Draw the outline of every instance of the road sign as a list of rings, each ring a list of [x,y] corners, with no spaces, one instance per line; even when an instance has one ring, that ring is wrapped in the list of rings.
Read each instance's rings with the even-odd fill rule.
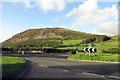
[[[84,52],[91,52],[89,53],[94,52],[92,53],[97,52],[97,49],[95,48],[84,48],[84,50],[83,48]]]

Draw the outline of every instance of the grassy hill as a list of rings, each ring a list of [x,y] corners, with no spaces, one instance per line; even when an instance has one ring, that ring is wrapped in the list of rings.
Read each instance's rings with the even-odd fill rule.
[[[105,35],[100,35],[90,34],[82,32],[75,31],[63,28],[41,28],[39,29],[29,29],[20,33],[17,34],[12,37],[4,42],[2,44],[3,47],[18,49],[23,48],[33,48],[38,47],[36,48],[47,47],[55,47],[72,45],[76,45],[80,43],[88,43],[93,42],[97,43],[105,41],[112,39],[110,38]]]

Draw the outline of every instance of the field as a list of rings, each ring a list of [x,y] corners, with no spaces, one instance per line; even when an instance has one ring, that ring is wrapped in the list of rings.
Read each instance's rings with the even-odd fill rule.
[[[118,40],[109,40],[111,41],[107,41],[96,43],[93,44],[95,45],[91,47],[98,49],[97,50],[97,52],[93,54],[89,55],[88,53],[80,52],[79,53],[81,54],[76,54],[70,55],[68,59],[84,60],[88,60],[101,61],[105,61],[116,62],[120,61],[118,58],[120,58],[119,54],[118,56],[119,52],[114,54],[109,53],[109,55],[107,52],[107,54],[102,51],[107,51],[112,48],[118,48]],[[81,40],[67,40],[62,42],[67,45],[74,45],[72,46],[57,48],[60,49],[65,50],[69,49],[76,50],[77,49],[81,51],[82,50],[84,50],[82,49],[87,47],[92,43],[84,44],[79,45],[80,41],[83,41]],[[76,45],[77,43],[77,47]]]
[[[38,51],[40,50],[44,52],[44,49],[46,49],[45,52],[47,52],[47,50],[50,54],[49,49],[49,48],[53,48],[53,52],[50,53],[56,53],[57,49],[59,51],[58,54],[60,51],[64,51],[66,50],[70,52],[71,52],[71,50],[74,52],[76,52],[72,50],[74,50],[78,49],[80,54],[84,53],[83,48],[87,48],[91,43],[92,47],[97,49],[97,53],[96,51],[95,55],[93,55],[89,56],[90,58],[91,61],[92,59],[95,60],[101,60],[105,61],[103,60],[108,61],[106,60],[111,61],[117,61],[117,55],[118,53],[119,55],[120,51],[118,47],[119,46],[118,43],[119,42],[117,38],[116,37],[109,40],[105,41],[100,40],[102,41],[98,42],[97,40],[92,42],[86,43],[82,43],[86,40],[82,39],[79,39],[81,38],[77,39],[73,40],[74,39],[66,40],[68,39],[64,40],[51,40],[47,39],[45,40],[41,40],[44,42],[42,42],[38,40],[32,40],[34,41],[33,44],[35,45],[30,44],[29,42],[25,45],[26,44],[23,44],[21,45],[19,50],[22,50],[23,47],[23,51],[25,47],[27,49],[31,48],[31,50],[38,50]],[[85,57],[83,58],[80,56],[74,58],[78,59],[89,59],[89,58],[85,58],[89,55],[84,54],[86,55],[84,55]],[[29,45],[28,47],[27,45],[28,43]],[[98,57],[100,56],[102,55],[102,57]],[[34,42],[39,41],[36,43]],[[99,35],[98,37],[100,37]],[[107,54],[107,58],[106,56]],[[41,44],[43,45],[40,45]],[[35,46],[36,45],[38,46]],[[99,59],[96,59],[97,58]],[[106,58],[108,59],[105,59]],[[112,59],[113,58],[115,59]]]
[[[22,72],[26,67],[26,60],[22,59],[23,58],[13,57],[2,57],[2,76],[3,78],[6,77],[4,78],[9,77],[13,77]]]
[[[64,40],[63,43],[65,45],[75,45],[80,43],[80,41],[81,43],[83,39],[78,39],[76,40]]]
[[[103,50],[107,50],[111,48],[118,48],[118,42],[116,39],[115,41],[111,40],[112,41],[106,41],[98,43],[94,43],[94,46],[91,47],[96,48],[97,48],[98,53],[102,53]],[[68,44],[68,47],[60,47],[57,49],[63,49],[68,50],[66,49],[71,49],[75,50],[77,48],[80,50],[84,50],[82,49],[87,47],[92,43],[84,44],[79,45],[79,43],[83,40],[66,40],[62,42],[64,43],[65,44],[66,44],[67,46]],[[73,45],[74,46],[70,46],[69,45]],[[75,45],[78,44],[78,46]]]
[[[97,46],[95,47],[99,49],[97,50],[101,53],[102,50],[107,50],[111,48],[118,48],[118,41],[109,41],[107,42],[103,42],[95,44]]]
[[[120,62],[120,58],[119,60],[120,56],[120,55],[116,54],[89,54],[91,55],[87,54],[73,54],[75,55],[71,55],[68,59],[81,60],[88,60],[101,61],[105,61],[116,62]]]

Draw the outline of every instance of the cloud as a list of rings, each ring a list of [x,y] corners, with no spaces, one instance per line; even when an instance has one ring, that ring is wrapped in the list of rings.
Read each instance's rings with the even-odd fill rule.
[[[82,15],[80,16],[85,15],[91,13],[93,13],[97,8],[97,1],[95,0],[88,0],[86,1],[82,4],[79,5],[78,8],[73,8],[73,10],[69,12],[66,16],[67,17],[68,17],[73,15],[78,16]]]
[[[12,0],[13,3],[16,4],[21,2],[26,8],[30,8],[35,4],[37,8],[38,8],[43,11],[46,12],[53,10],[62,11],[65,7],[66,4],[64,0],[56,0],[58,1],[52,0],[33,0],[35,1],[27,0]],[[34,2],[34,4],[30,4],[33,2]]]
[[[32,6],[31,1],[29,0],[12,0],[13,4],[15,5],[19,3],[21,3],[27,8],[31,8]]]
[[[73,26],[84,25],[88,24],[95,23],[106,20],[110,17],[113,16],[113,17],[117,17],[118,12],[117,11],[117,5],[114,5],[110,8],[106,7],[105,9],[101,10],[98,8],[97,4],[97,0],[88,0],[82,4],[77,8],[73,8],[70,12],[66,14],[66,17],[75,16],[76,18],[73,24]]]
[[[110,21],[109,22],[105,22],[99,25],[96,30],[95,33],[101,34],[114,35],[118,35],[118,22]]]
[[[98,24],[99,25],[103,25],[103,22],[108,22],[112,19],[113,21],[117,21],[118,17],[118,12],[117,5],[112,5],[112,7],[106,7],[103,9],[99,9],[99,7],[97,3],[97,0],[88,0],[86,1],[81,4],[76,8],[74,8],[64,16],[67,17],[74,17],[74,20],[72,24],[72,28],[76,27],[80,27],[88,25],[89,28],[89,25],[94,25]]]
[[[52,0],[39,0],[39,2],[37,2],[37,4],[39,8],[40,9],[46,12],[51,10],[55,10],[60,11],[64,9],[65,8],[65,4],[64,0],[60,0],[56,1]]]
[[[16,2],[14,3],[20,2],[20,0],[12,0],[12,2]]]
[[[30,0],[26,0],[22,3],[24,4],[26,8],[30,8],[32,6]]]
[[[117,15],[118,12],[117,11],[116,5],[114,5],[110,8],[108,8],[108,7],[103,10],[100,10],[98,9],[92,13],[84,14],[82,17],[81,15],[77,18],[73,24],[73,26],[84,25],[97,23],[102,22],[108,20],[109,20],[110,17],[115,18],[113,19],[117,18],[118,13]]]

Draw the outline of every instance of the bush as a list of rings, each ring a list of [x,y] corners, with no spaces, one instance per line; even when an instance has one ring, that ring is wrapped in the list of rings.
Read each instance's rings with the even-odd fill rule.
[[[111,38],[105,35],[94,35],[96,36],[92,36],[88,38],[87,39],[82,41],[81,43],[84,44],[85,43],[98,42],[107,41],[111,39]]]
[[[109,53],[116,54],[120,54],[120,48],[111,48],[107,50],[104,50],[101,52],[105,53]]]
[[[91,37],[87,39],[86,38],[85,43],[87,43],[93,42],[97,39],[95,37]]]
[[[75,51],[70,49],[64,50],[65,49],[60,50],[62,49],[50,48],[44,48],[43,51],[45,53],[65,53],[73,51]]]
[[[112,39],[110,37],[106,36],[104,36],[103,39],[103,41],[106,41]]]
[[[93,43],[91,43],[91,46],[95,46],[95,44]]]

